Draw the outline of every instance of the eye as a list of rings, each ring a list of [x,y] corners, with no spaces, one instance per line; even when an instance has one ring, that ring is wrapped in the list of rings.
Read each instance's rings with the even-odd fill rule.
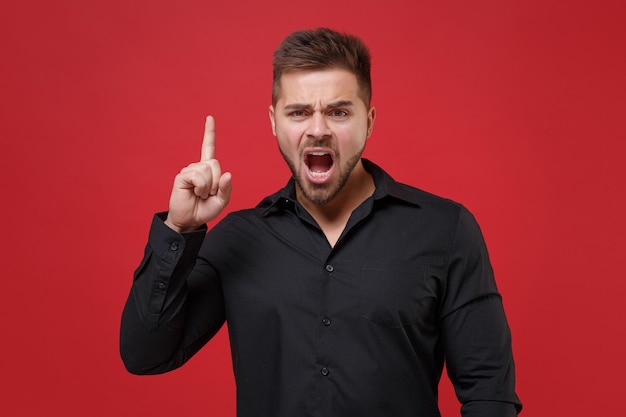
[[[344,110],[340,109],[334,109],[330,111],[330,116],[334,118],[344,118],[348,116],[348,112]]]
[[[306,112],[303,110],[295,110],[288,113],[288,116],[292,118],[302,118],[306,117]]]

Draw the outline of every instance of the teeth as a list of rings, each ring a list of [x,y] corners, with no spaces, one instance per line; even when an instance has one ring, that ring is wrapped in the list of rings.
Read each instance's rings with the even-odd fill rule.
[[[310,155],[317,156],[323,156],[329,154],[325,152],[311,152]]]
[[[313,177],[322,178],[328,176],[328,174],[327,172],[323,172],[309,171],[310,173]]]

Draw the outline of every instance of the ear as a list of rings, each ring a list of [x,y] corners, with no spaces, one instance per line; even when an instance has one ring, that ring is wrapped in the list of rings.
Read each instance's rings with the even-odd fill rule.
[[[269,108],[269,116],[271,124],[272,130],[273,135],[276,136],[276,130],[275,111],[273,105],[270,105]]]
[[[370,107],[369,111],[368,112],[367,125],[368,123],[367,130],[367,137],[368,139],[371,135],[373,130],[374,124],[376,117],[376,110],[374,107]]]

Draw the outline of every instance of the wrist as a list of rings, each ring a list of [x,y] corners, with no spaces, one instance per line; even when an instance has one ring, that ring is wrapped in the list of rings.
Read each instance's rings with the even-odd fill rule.
[[[170,216],[170,212],[164,212],[161,216],[163,223],[168,227],[177,233],[181,234],[183,233],[194,232],[200,230],[207,223],[202,223],[194,225],[184,224],[185,225],[180,225],[173,221]]]
[[[169,217],[167,217],[164,222],[165,225],[167,226],[171,229],[178,233],[181,233],[181,229],[175,225],[170,221]]]

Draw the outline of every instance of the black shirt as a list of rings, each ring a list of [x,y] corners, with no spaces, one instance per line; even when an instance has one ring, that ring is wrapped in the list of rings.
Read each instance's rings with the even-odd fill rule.
[[[394,181],[376,165],[364,160],[365,167],[373,176],[376,187],[374,194],[355,209],[334,248],[330,246],[319,226],[296,200],[293,179],[285,188],[263,200],[256,208],[232,213],[205,234],[205,230],[178,235],[162,223],[163,215],[155,216],[143,261],[138,269],[122,318],[121,353],[129,372],[141,374],[162,373],[182,365],[227,322],[237,389],[237,413],[239,417],[369,417],[438,417],[437,390],[444,359],[465,416],[515,416],[521,407],[515,392],[515,379],[510,334],[481,231],[472,216],[463,206]]]

